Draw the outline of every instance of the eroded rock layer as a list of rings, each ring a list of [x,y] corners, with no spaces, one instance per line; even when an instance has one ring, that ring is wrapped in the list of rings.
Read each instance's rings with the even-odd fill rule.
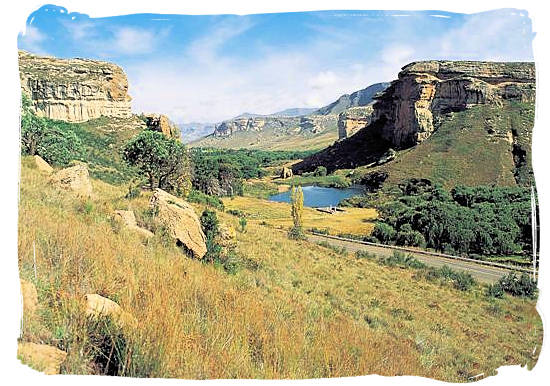
[[[386,117],[386,123],[381,132],[383,138],[389,141],[397,148],[408,147],[422,142],[432,134],[443,114],[453,111],[460,111],[479,104],[499,105],[505,100],[516,100],[522,102],[535,102],[535,63],[506,63],[463,61],[427,61],[412,63],[404,67],[395,81],[383,92],[374,105],[374,120]]]
[[[23,92],[27,94],[31,100],[35,111],[38,115],[52,119],[70,122],[82,122],[103,116],[121,118],[127,118],[131,116],[131,98],[128,94],[128,83],[126,75],[120,67],[111,63],[85,59],[62,59],[34,55],[23,51],[19,51],[19,60],[20,78]]]

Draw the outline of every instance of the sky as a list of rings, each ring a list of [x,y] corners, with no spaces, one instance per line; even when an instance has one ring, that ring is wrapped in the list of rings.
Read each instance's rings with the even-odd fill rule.
[[[128,76],[132,107],[135,112],[153,112],[166,114],[175,122],[218,122],[245,113],[268,114],[288,108],[320,107],[332,102],[340,96],[366,87],[372,84],[396,79],[400,68],[411,62],[421,60],[456,60],[533,61],[532,42],[534,36],[530,19],[525,11],[508,9],[472,14],[462,14],[437,11],[329,11],[248,15],[169,15],[141,14],[95,18],[57,6],[47,5],[30,14],[25,29],[18,37],[18,47],[34,53],[64,58],[81,57],[113,62],[122,67]]]

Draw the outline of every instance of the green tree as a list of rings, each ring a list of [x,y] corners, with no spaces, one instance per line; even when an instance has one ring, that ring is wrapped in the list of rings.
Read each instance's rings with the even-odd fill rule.
[[[209,209],[205,209],[202,213],[200,219],[202,229],[206,237],[207,252],[205,256],[205,261],[211,262],[218,261],[220,257],[221,251],[221,246],[215,241],[220,232],[219,227],[219,221],[215,211]]]
[[[303,192],[301,186],[291,186],[291,213],[293,221],[293,226],[289,234],[291,238],[298,239],[304,237],[303,232]]]
[[[56,122],[36,115],[32,109],[32,104],[28,97],[22,93],[21,135],[21,150],[23,154],[34,155],[39,155],[48,162],[55,165],[67,165],[71,160],[80,158],[82,151],[82,146],[81,142],[74,132],[67,127]]]
[[[182,196],[186,196],[189,192],[191,185],[190,158],[186,147],[179,141],[169,138],[158,132],[147,130],[142,132],[134,138],[128,142],[123,150],[123,158],[130,165],[138,168],[146,176],[149,186],[152,188],[156,187],[170,191]]]

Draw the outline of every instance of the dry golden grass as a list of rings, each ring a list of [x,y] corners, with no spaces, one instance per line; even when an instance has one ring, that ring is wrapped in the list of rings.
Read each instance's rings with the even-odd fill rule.
[[[334,214],[325,213],[308,207],[304,207],[303,217],[304,223],[304,228],[308,229],[313,228],[327,230],[332,234],[346,234],[369,235],[372,231],[374,227],[373,221],[377,218],[378,214],[375,209],[365,208],[345,208],[345,212],[338,212]],[[283,229],[290,229],[293,225],[291,215],[291,205],[287,203],[274,202],[262,199],[250,197],[235,197],[222,200],[227,210],[235,209],[247,214],[249,221],[260,223],[265,223],[275,227],[279,227]]]
[[[371,261],[334,253],[329,249],[302,241],[289,241],[285,234],[250,221],[246,233],[238,233],[238,253],[244,265],[236,274],[228,274],[223,269],[187,258],[174,246],[157,236],[144,243],[138,235],[117,227],[110,219],[113,209],[130,208],[139,211],[147,207],[147,195],[129,201],[123,198],[125,191],[95,181],[96,200],[80,201],[49,186],[44,176],[24,164],[21,176],[21,199],[19,211],[19,263],[21,276],[37,285],[40,308],[36,318],[26,320],[23,329],[23,340],[51,344],[69,353],[61,371],[68,373],[96,373],[81,300],[84,293],[97,293],[116,301],[137,319],[137,324],[124,330],[130,350],[124,375],[140,376],[197,378],[291,378],[349,376],[375,373],[386,375],[409,374],[459,381],[480,373],[491,374],[498,366],[506,364],[535,364],[542,338],[542,325],[533,301],[512,298],[490,301],[478,290],[466,293],[414,278],[414,271],[382,267]],[[238,218],[219,212],[220,219],[236,227]],[[36,246],[37,279],[33,275],[33,242]]]

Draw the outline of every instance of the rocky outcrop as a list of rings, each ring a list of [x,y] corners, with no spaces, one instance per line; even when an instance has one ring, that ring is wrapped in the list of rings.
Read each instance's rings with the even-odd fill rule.
[[[55,347],[43,344],[38,344],[30,342],[19,342],[17,354],[18,358],[23,362],[36,370],[41,371],[48,375],[60,374],[61,364],[66,360],[67,353]]]
[[[138,233],[142,236],[146,238],[150,238],[155,235],[148,230],[144,228],[138,226],[135,216],[134,212],[130,210],[115,210],[115,220],[120,222],[127,228]]]
[[[412,63],[404,67],[397,78],[378,98],[374,106],[374,120],[384,117],[386,121],[380,135],[398,148],[413,146],[429,138],[444,114],[454,111],[464,110],[474,105],[485,104],[499,105],[505,100],[515,100],[523,102],[535,102],[535,67],[533,63],[505,63],[462,61],[428,61]]]
[[[178,127],[165,115],[161,114],[156,114],[145,114],[146,125],[148,129],[163,133],[166,137],[176,139],[180,139],[180,131]]]
[[[131,116],[131,99],[128,93],[128,84],[126,75],[120,67],[111,63],[85,59],[61,59],[35,55],[19,50],[19,62],[20,78],[22,89],[30,98],[34,109],[37,115],[52,119],[73,122],[82,122],[103,116],[122,118],[127,118]]]
[[[190,204],[183,200],[157,188],[155,189],[150,201],[150,206],[155,214],[155,224],[162,226],[175,241],[177,245],[182,247],[196,258],[202,259],[207,252],[206,243],[206,238],[202,230],[199,219]]]
[[[99,318],[109,318],[120,326],[127,326],[125,327],[135,326],[137,320],[129,313],[123,310],[119,304],[109,299],[98,294],[84,294],[85,309],[85,313],[88,318],[96,319]]]
[[[92,196],[92,187],[87,166],[80,163],[74,166],[60,170],[51,177],[50,181],[55,185],[64,190],[72,191],[79,196],[88,198]]]
[[[372,118],[373,109],[372,104],[367,106],[353,107],[348,109],[339,114],[338,119],[338,136],[340,140],[350,137],[354,134],[359,130],[367,126],[371,122]]]
[[[281,179],[285,179],[289,178],[293,176],[293,172],[291,168],[285,167],[284,166],[281,172],[280,177]]]
[[[430,137],[442,123],[451,118],[451,113],[462,111],[478,105],[500,106],[511,101],[533,103],[535,99],[535,68],[533,63],[507,63],[460,61],[428,61],[412,63],[404,67],[395,81],[381,93],[374,97],[373,112],[370,124],[352,136],[338,142],[320,152],[306,158],[293,166],[294,174],[313,170],[319,165],[325,166],[330,171],[367,165],[379,165],[381,160],[388,160],[387,153],[390,148],[399,150],[417,145]]]
[[[261,132],[265,130],[272,130],[277,131],[283,134],[291,135],[308,133],[315,134],[330,130],[336,126],[337,115],[310,115],[299,117],[273,117],[269,116],[259,117],[243,117],[225,121],[215,126],[213,137],[228,137],[240,132]]]
[[[38,155],[34,155],[33,158],[34,163],[36,167],[39,171],[44,173],[47,174],[51,174],[54,170],[45,160]]]

